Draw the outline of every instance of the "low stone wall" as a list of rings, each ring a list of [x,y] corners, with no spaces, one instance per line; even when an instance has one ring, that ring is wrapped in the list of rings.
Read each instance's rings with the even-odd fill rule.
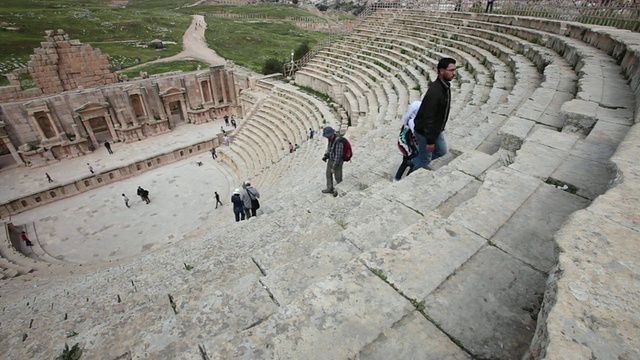
[[[149,158],[116,168],[107,169],[93,175],[75,179],[70,182],[41,191],[16,199],[10,201],[4,204],[0,205],[0,217],[4,217],[17,214],[25,211],[88,191],[115,182],[138,175],[210,150],[212,147],[216,147],[223,142],[220,134],[218,137],[165,153],[155,155]]]

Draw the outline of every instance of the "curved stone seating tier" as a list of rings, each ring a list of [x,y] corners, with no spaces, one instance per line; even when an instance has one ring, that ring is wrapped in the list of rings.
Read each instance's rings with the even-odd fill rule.
[[[57,357],[69,333],[83,346],[86,357],[239,358],[364,358],[494,358],[513,359],[522,357],[633,358],[640,354],[635,340],[639,317],[635,241],[638,237],[638,127],[634,125],[614,156],[603,147],[614,146],[617,139],[600,123],[624,122],[627,114],[599,110],[632,99],[620,109],[632,108],[632,120],[640,123],[640,105],[632,100],[640,97],[640,59],[637,45],[618,31],[547,21],[554,30],[571,36],[543,42],[552,49],[564,49],[563,55],[576,69],[577,77],[568,76],[566,64],[554,60],[536,71],[524,57],[534,62],[550,58],[514,54],[509,58],[495,56],[512,65],[513,76],[496,76],[488,94],[475,95],[477,77],[461,84],[455,95],[466,99],[487,99],[477,107],[491,123],[463,123],[459,117],[474,113],[462,102],[453,103],[457,115],[451,118],[448,130],[467,125],[469,134],[497,128],[508,117],[515,118],[518,111],[534,113],[536,101],[550,109],[557,105],[545,93],[571,93],[559,78],[578,79],[580,100],[598,103],[599,120],[588,134],[563,131],[543,123],[527,131],[516,154],[503,149],[492,155],[472,150],[456,150],[432,163],[435,171],[419,170],[397,183],[390,182],[401,157],[395,148],[400,103],[403,81],[387,79],[374,89],[379,105],[375,128],[358,132],[354,145],[354,161],[344,165],[345,177],[337,198],[322,194],[325,164],[320,160],[327,140],[306,141],[295,154],[287,154],[255,178],[260,187],[262,210],[259,217],[237,224],[229,216],[193,233],[188,239],[114,265],[64,277],[62,281],[42,281],[35,288],[9,281],[0,288],[4,308],[2,348],[8,359]],[[322,101],[297,91],[291,84],[271,85],[268,115],[256,110],[246,129],[262,121],[267,125],[289,108],[275,99],[286,99],[302,109],[294,113],[319,126],[339,123],[340,117]],[[220,148],[220,158],[249,176],[248,152],[233,145]],[[428,13],[401,9],[377,11],[373,15],[383,25],[424,13],[426,22],[437,23]],[[542,180],[553,176],[590,180],[577,186],[577,195]],[[604,53],[573,39],[587,39],[612,54],[625,53],[621,68]],[[600,181],[609,176],[603,165],[610,161],[619,173],[611,190]],[[479,15],[491,27],[491,20],[525,24],[521,18]],[[273,133],[297,131],[309,123],[301,120],[292,127],[274,127]],[[263,140],[253,132],[242,145],[248,148]],[[589,82],[597,74],[606,78],[591,92]],[[600,85],[612,86],[619,98],[598,91]],[[452,12],[445,17],[467,19],[477,15]],[[630,79],[631,87],[620,81],[622,69]],[[577,110],[565,107],[563,113],[576,117]],[[499,82],[505,83],[500,92],[492,92]],[[478,140],[480,149],[493,139]],[[468,138],[461,131],[456,143]],[[473,72],[491,73],[483,66]]]
[[[226,164],[241,178],[253,178],[278,161],[289,151],[284,149],[288,140],[294,143],[302,143],[308,137],[308,129],[318,127],[322,119],[334,119],[335,115],[328,110],[326,104],[322,104],[316,100],[299,94],[292,88],[284,85],[272,83],[269,88],[271,92],[269,96],[264,97],[260,103],[260,111],[253,110],[251,117],[243,121],[244,125],[243,131],[235,133],[230,146],[222,149],[221,161]]]

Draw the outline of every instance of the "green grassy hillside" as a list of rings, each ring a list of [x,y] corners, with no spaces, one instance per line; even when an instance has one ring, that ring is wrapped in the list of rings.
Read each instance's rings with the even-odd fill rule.
[[[19,67],[24,67],[33,51],[44,40],[45,30],[65,29],[71,39],[78,39],[111,56],[111,62],[114,69],[124,69],[139,62],[143,63],[157,58],[170,56],[180,52],[182,37],[191,20],[191,13],[207,13],[215,11],[226,11],[267,16],[271,18],[281,18],[297,16],[316,16],[297,7],[270,3],[253,6],[210,6],[183,7],[195,0],[132,0],[124,7],[111,6],[110,1],[92,0],[1,0],[0,5],[0,74],[9,72]],[[302,30],[288,23],[264,23],[253,20],[239,20],[223,19],[207,16],[208,27],[206,36],[210,46],[224,57],[255,69],[259,70],[267,57],[287,58],[292,50],[304,42],[314,43],[326,34]],[[157,50],[146,48],[147,42],[157,38],[169,43],[166,49]],[[6,79],[0,76],[0,85],[7,85]]]

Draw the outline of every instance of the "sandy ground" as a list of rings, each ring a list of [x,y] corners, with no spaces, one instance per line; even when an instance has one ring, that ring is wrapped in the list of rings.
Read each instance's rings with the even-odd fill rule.
[[[121,259],[152,249],[158,245],[179,241],[186,234],[209,225],[216,216],[234,216],[229,202],[234,185],[231,177],[207,152],[173,164],[72,197],[49,204],[12,217],[13,224],[28,224],[30,239],[39,241],[43,249],[52,256],[74,263],[83,263]],[[146,205],[136,194],[138,185],[149,190],[151,203]],[[218,192],[224,205],[215,210],[214,190]],[[126,208],[121,193],[128,195],[130,208]],[[204,164],[198,167],[196,161],[200,161]]]

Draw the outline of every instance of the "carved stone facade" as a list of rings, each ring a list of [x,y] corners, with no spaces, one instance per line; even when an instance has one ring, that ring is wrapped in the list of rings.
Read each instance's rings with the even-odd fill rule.
[[[0,146],[6,156],[11,155],[16,163],[35,166],[83,155],[101,146],[104,141],[117,142],[139,141],[151,136],[167,132],[183,124],[198,124],[208,122],[227,113],[242,117],[242,111],[238,99],[238,92],[247,81],[237,78],[234,72],[223,67],[216,67],[209,70],[190,73],[176,73],[95,88],[64,92],[59,94],[21,101],[0,103],[0,120],[3,124],[0,128]]]
[[[242,116],[242,109],[238,100],[240,90],[246,87],[247,80],[230,68],[216,66],[206,70],[189,73],[175,72],[122,82],[118,82],[117,74],[111,72],[108,57],[89,45],[83,45],[77,40],[69,40],[63,29],[56,32],[47,31],[47,39],[31,58],[29,72],[38,88],[26,90],[20,88],[17,73],[7,75],[12,85],[0,88],[0,167],[12,164],[35,166],[83,155],[94,150],[106,141],[115,142],[139,141],[151,136],[168,132],[175,127],[185,123],[198,124],[207,122],[226,114]]]

